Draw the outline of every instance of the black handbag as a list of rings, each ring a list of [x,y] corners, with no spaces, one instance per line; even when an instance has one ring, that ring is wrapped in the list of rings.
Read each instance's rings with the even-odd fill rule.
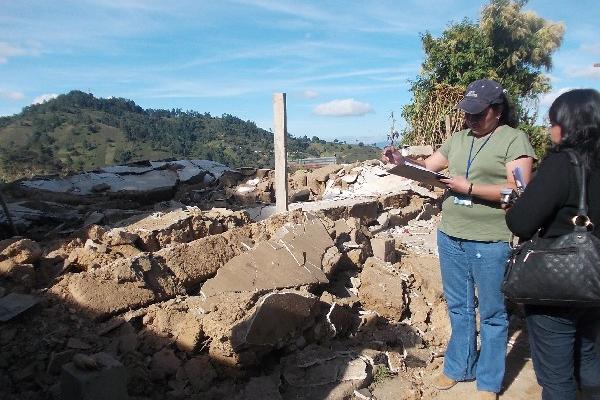
[[[587,215],[586,188],[586,170],[573,150],[566,151],[575,167],[577,180],[580,190],[577,215],[572,219],[574,231],[555,238],[541,238],[538,231],[531,239],[520,244],[512,249],[507,265],[502,290],[507,298],[518,303],[543,305],[584,307],[589,306],[600,306],[600,240],[592,234],[593,227]]]

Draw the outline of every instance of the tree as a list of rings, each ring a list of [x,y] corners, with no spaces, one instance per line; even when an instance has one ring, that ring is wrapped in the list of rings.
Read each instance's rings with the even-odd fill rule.
[[[551,90],[549,79],[541,70],[548,71],[552,66],[552,53],[558,49],[561,44],[565,28],[562,24],[550,22],[530,11],[523,11],[527,0],[491,0],[482,10],[480,19],[477,23],[466,19],[458,23],[451,23],[438,39],[427,31],[421,38],[425,54],[421,74],[411,83],[412,102],[404,107],[402,114],[408,124],[405,137],[409,137],[416,115],[420,115],[436,85],[444,84],[464,90],[467,84],[476,79],[489,78],[499,81],[505,88],[510,99],[516,107],[516,115],[520,122],[531,124],[535,122],[538,96]]]

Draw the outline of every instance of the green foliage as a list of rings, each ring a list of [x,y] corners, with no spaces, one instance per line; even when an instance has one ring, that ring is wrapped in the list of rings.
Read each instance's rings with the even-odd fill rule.
[[[402,115],[409,124],[404,134],[410,133],[413,128],[410,124],[426,105],[430,98],[430,93],[437,84],[445,84],[464,89],[469,82],[479,79],[486,78],[497,80],[504,86],[511,101],[516,107],[516,115],[519,121],[529,123],[535,119],[535,110],[537,106],[537,96],[550,90],[549,78],[541,72],[552,67],[552,54],[560,47],[564,32],[564,26],[544,19],[531,12],[521,10],[528,1],[500,0],[491,0],[483,9],[478,23],[467,19],[449,25],[438,39],[427,31],[421,38],[425,56],[421,73],[411,85],[413,101],[403,108]]]
[[[519,124],[519,129],[523,130],[529,137],[531,143],[535,151],[538,160],[541,160],[545,155],[547,151],[551,144],[550,138],[547,131],[545,127],[533,125],[525,123]]]
[[[391,378],[393,375],[391,371],[387,366],[383,365],[376,365],[375,368],[373,375],[373,382],[376,383],[380,383]]]
[[[219,117],[193,111],[143,109],[130,100],[117,98],[101,99],[80,91],[72,91],[47,102],[26,107],[18,115],[0,118],[0,178],[10,180],[35,174],[63,174],[74,171],[92,170],[108,164],[130,162],[149,159],[154,160],[172,158],[209,159],[234,167],[270,167],[274,165],[272,133],[259,128],[253,121],[244,121],[227,113]],[[379,157],[379,150],[373,147],[330,143],[313,136],[311,140],[307,136],[299,137],[289,136],[288,149],[291,158],[304,158],[314,156],[330,156],[336,154],[339,158],[353,161]]]

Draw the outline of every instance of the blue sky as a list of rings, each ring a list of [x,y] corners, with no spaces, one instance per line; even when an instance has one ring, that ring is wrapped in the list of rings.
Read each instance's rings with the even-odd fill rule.
[[[448,24],[466,17],[476,19],[485,1],[462,0],[352,1],[223,0],[169,1],[147,0],[0,0],[0,115],[12,115],[34,102],[76,89],[92,93],[98,97],[122,97],[130,99],[145,108],[181,108],[219,115],[229,113],[268,129],[272,126],[272,92],[287,92],[288,130],[292,135],[367,142],[385,142],[390,111],[399,116],[402,105],[410,101],[408,80],[417,76],[423,56],[418,34],[427,30],[438,36]],[[564,23],[566,30],[563,46],[554,56],[554,68],[550,73],[554,91],[540,100],[541,108],[547,107],[556,94],[573,87],[600,87],[600,69],[592,66],[600,61],[600,5],[597,1],[531,0],[526,7],[547,19]]]

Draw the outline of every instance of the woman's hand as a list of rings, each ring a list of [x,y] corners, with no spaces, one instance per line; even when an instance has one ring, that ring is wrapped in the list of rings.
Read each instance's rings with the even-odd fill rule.
[[[440,181],[445,184],[446,184],[449,189],[456,193],[467,194],[469,190],[471,183],[463,176],[454,176],[448,179],[441,179]]]
[[[393,146],[389,146],[385,148],[384,148],[382,153],[381,160],[382,161],[388,163],[392,163],[398,165],[403,163],[405,158],[401,155],[400,151]]]

